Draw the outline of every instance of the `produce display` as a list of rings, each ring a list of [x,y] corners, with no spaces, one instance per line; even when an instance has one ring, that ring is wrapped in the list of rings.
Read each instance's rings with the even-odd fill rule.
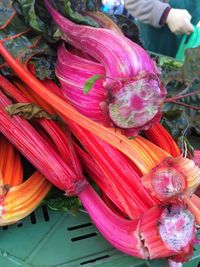
[[[1,226],[16,222],[31,213],[45,197],[53,185],[63,192],[68,197],[77,196],[94,223],[105,238],[117,249],[129,255],[143,259],[167,258],[171,267],[180,266],[192,257],[194,244],[199,243],[197,235],[200,222],[200,200],[198,192],[200,181],[200,150],[194,149],[186,137],[193,133],[199,135],[199,110],[198,65],[192,61],[193,70],[187,72],[187,64],[149,54],[142,46],[126,36],[113,20],[98,11],[89,12],[85,9],[82,15],[73,9],[73,1],[29,1],[25,4],[19,0],[2,3],[0,22],[0,115],[1,194],[0,221]],[[35,168],[32,175],[23,182],[23,165],[20,160],[20,154]],[[193,57],[185,55],[188,61]],[[196,121],[190,122],[195,115]],[[84,6],[77,7],[83,11]]]

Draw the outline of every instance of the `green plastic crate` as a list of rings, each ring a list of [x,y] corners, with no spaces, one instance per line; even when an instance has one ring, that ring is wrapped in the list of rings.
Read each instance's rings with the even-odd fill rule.
[[[167,262],[163,260],[146,261],[130,257],[116,250],[102,237],[85,212],[81,212],[76,216],[59,212],[52,212],[44,206],[39,208],[28,217],[19,223],[1,228],[0,249],[0,267],[56,267],[90,267],[92,266],[99,267],[168,267]],[[200,252],[196,249],[194,256],[189,263],[183,265],[185,267],[197,267],[199,262]]]

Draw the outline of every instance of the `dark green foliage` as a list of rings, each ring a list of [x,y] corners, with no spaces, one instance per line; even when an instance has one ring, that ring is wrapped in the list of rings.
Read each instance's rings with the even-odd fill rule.
[[[60,40],[60,31],[54,23],[51,17],[46,10],[45,5],[44,7],[43,1],[37,0],[13,0],[13,5],[16,11],[21,15],[22,15],[25,21],[26,25],[28,25],[33,29],[39,33],[42,34],[45,39],[49,42],[56,42]],[[85,16],[80,15],[86,8],[86,2],[82,0],[83,1],[78,1],[60,0],[58,1],[52,0],[52,5],[64,16],[75,22],[75,23],[89,25],[94,27],[98,27],[98,24],[92,19]]]
[[[157,62],[161,69],[161,74],[160,76],[167,89],[168,93],[168,98],[173,98],[177,96],[182,96],[186,94],[200,90],[200,80],[199,76],[200,64],[200,47],[186,50],[186,55],[184,63],[179,62],[174,59],[163,56],[158,56]],[[192,148],[186,138],[190,138],[191,134],[192,135],[200,136],[200,111],[184,106],[173,103],[165,103],[163,111],[164,111],[162,121],[163,126],[171,133],[174,138],[179,144],[182,148],[185,144],[192,155]],[[196,94],[194,95],[175,100],[178,102],[195,107],[200,108],[200,94]]]
[[[61,191],[55,187],[53,187],[50,191],[45,199],[43,200],[42,205],[47,205],[51,210],[55,211],[68,212],[74,215],[76,215],[79,211],[79,210],[82,206],[80,200],[76,197],[67,197],[65,196],[63,191]]]
[[[119,27],[127,38],[128,38],[134,42],[142,46],[142,44],[139,38],[139,31],[137,26],[134,22],[134,21],[127,18],[126,16],[122,15],[113,15],[109,17],[119,26]]]
[[[30,31],[17,38],[4,42],[5,46],[12,55],[19,60],[24,63],[30,58],[37,68],[36,73],[41,80],[47,77],[55,79],[56,50],[54,50],[56,46],[50,45],[35,32]],[[27,18],[16,15],[11,21],[4,29],[0,30],[0,40],[23,32],[27,31],[27,26],[24,22]],[[14,12],[14,10],[11,5],[11,1],[7,1],[7,4],[5,5],[0,4],[0,17],[4,17],[1,21],[1,26],[11,17]],[[7,76],[13,74],[11,70],[7,65],[0,69],[2,73]],[[34,23],[34,18],[33,11],[31,11],[32,16],[31,20],[36,27],[42,26],[37,19]],[[14,0],[14,4],[17,8],[20,14],[23,14],[18,2]],[[0,56],[0,64],[4,64],[4,59]],[[29,6],[27,1],[23,1],[24,5],[27,4],[28,7],[24,9],[27,10]],[[38,39],[39,41],[35,47],[33,46]],[[40,68],[38,67],[40,64]]]

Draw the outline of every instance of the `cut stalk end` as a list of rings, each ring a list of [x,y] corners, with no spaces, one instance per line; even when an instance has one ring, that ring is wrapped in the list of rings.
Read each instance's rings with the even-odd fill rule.
[[[173,205],[170,207],[165,209],[161,215],[160,219],[159,232],[162,239],[166,246],[172,250],[179,252],[180,251],[184,249],[185,247],[190,246],[194,239],[194,235],[195,229],[194,225],[195,221],[194,217],[190,211],[185,209],[185,208],[177,205]]]
[[[146,175],[142,178],[142,182],[144,186],[150,190],[151,194],[156,196],[159,200],[164,201],[168,200],[173,199],[184,193],[187,189],[192,194],[198,186],[200,181],[200,170],[193,161],[180,156],[176,158],[169,158],[165,160],[160,164],[154,168]]]
[[[112,94],[113,99],[109,105],[109,111],[111,119],[115,125],[121,128],[126,129],[132,129],[132,127],[136,131],[149,128],[152,124],[154,122],[159,120],[161,115],[161,107],[163,103],[166,93],[164,87],[162,87],[156,77],[147,75],[148,74],[141,72],[134,80],[124,83],[124,86]]]

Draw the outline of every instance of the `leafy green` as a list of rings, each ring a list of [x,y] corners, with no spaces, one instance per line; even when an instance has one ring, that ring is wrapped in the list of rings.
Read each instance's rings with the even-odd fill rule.
[[[24,116],[22,117],[28,120],[35,118],[39,118],[52,119],[57,119],[57,116],[55,115],[50,115],[40,107],[37,105],[33,103],[14,103],[16,104],[7,105],[5,109],[7,113],[11,116],[15,115]]]
[[[183,154],[183,155],[194,156],[194,148],[193,146],[187,138],[183,136],[182,136],[178,138],[177,143],[181,150]]]
[[[9,7],[1,6],[0,7],[0,19],[1,17],[0,23],[0,27],[2,27],[12,15],[14,11],[15,10],[13,10],[8,6]]]
[[[200,46],[196,48],[186,49],[185,54],[185,61],[183,67],[183,72],[184,80],[188,83],[189,83],[194,80],[198,75],[199,77],[200,71]]]
[[[13,6],[18,13],[23,18],[26,25],[29,26],[38,33],[43,35],[43,36],[48,42],[53,43],[59,41],[61,35],[57,27],[53,22],[50,15],[46,11],[46,9],[43,4],[43,1],[31,0],[12,0],[13,4]]]
[[[190,133],[189,130],[189,122],[187,116],[184,111],[181,110],[176,107],[170,107],[169,110],[163,113],[162,124],[171,134],[174,138],[175,140],[179,140],[177,139],[182,136],[186,136]],[[174,116],[170,115],[174,112]]]
[[[44,200],[43,199],[42,205],[47,205],[51,210],[55,211],[68,212],[73,215],[76,215],[82,207],[80,200],[79,201],[78,197],[66,197],[63,192],[58,189],[54,187],[53,187],[48,194]]]
[[[133,20],[128,19],[128,17],[123,15],[111,15],[110,17],[119,27],[127,38],[128,38],[134,42],[142,46],[142,44],[139,38],[139,31],[137,26],[134,22]]]
[[[50,47],[50,45],[42,38],[35,33],[30,31],[25,24],[23,19],[19,15],[15,15],[12,19],[7,26],[0,30],[0,38],[1,40],[12,36],[17,34],[24,33],[17,38],[11,39],[3,43],[7,49],[14,57],[19,59],[21,62],[26,63],[26,61],[31,59],[35,65],[37,69],[36,70],[36,75],[41,79],[47,78],[51,78],[55,79],[55,74],[56,54],[55,45]],[[11,1],[4,1],[7,3],[4,5],[0,4],[0,15],[4,19],[1,21],[2,25],[13,15],[14,11],[11,5]],[[12,71],[9,67],[5,65],[6,66],[1,66],[1,72],[5,75],[13,75]],[[0,65],[4,64],[4,59],[0,56]],[[28,1],[24,1],[25,4]],[[24,32],[29,31],[26,33]]]
[[[33,63],[35,67],[36,75],[40,80],[45,80],[43,79],[47,78],[51,79],[56,80],[55,71],[56,61],[56,57],[48,55],[44,55],[41,57],[38,55],[33,57]]]
[[[96,74],[97,75],[94,75],[85,82],[83,90],[84,94],[87,94],[92,88],[97,80],[102,79],[104,76]]]
[[[200,90],[200,80],[199,76],[200,64],[200,47],[193,49],[187,49],[184,63],[180,62],[175,59],[160,55],[153,56],[161,70],[161,74],[160,76],[167,89],[168,94],[167,97],[172,99],[177,96],[180,96]],[[176,140],[183,137],[188,137],[192,134],[193,135],[200,135],[200,111],[184,106],[185,104],[191,106],[195,107],[200,108],[200,93],[190,96],[175,100],[182,105],[178,105],[175,103],[165,103],[163,110],[164,112],[162,122]]]
[[[86,2],[82,0],[77,1],[73,0],[73,1],[66,0],[58,1],[54,0],[51,2],[55,4],[53,5],[56,6],[57,10],[61,13],[66,17],[72,21],[78,24],[88,25],[94,27],[99,27],[99,24],[90,17],[81,15],[81,11],[82,12],[86,10]]]
[[[37,0],[13,0],[13,5],[15,9],[24,19],[25,23],[29,26],[34,30],[43,35],[44,38],[49,42],[53,43],[59,41],[61,37],[61,34],[58,28],[54,23],[51,17],[46,10],[45,5],[44,7],[43,1]],[[54,6],[61,14],[77,24],[82,24],[96,27],[100,26],[93,19],[87,16],[84,16],[79,13],[86,9],[86,2],[82,0],[83,1],[76,1],[62,0],[58,1],[52,0],[52,3]]]

